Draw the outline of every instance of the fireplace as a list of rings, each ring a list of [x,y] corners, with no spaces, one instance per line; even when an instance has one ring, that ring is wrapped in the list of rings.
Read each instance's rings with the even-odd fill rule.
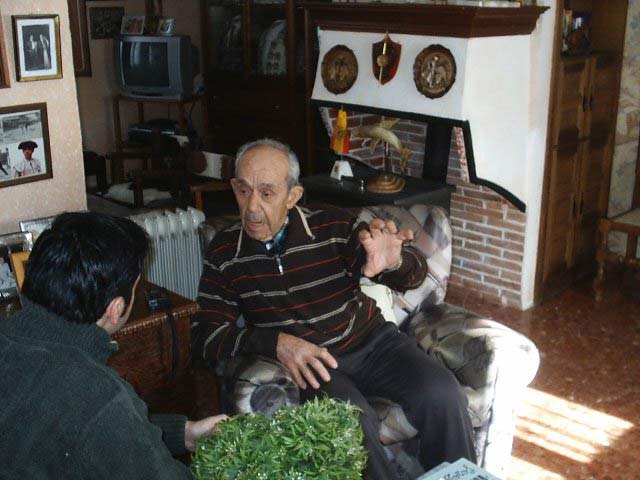
[[[319,67],[308,75],[308,86],[313,85],[312,105],[320,110],[330,135],[337,107],[350,111],[350,127],[377,122],[386,117],[402,118],[393,130],[412,151],[408,164],[408,175],[442,181],[455,187],[450,206],[450,216],[454,237],[454,255],[450,282],[451,288],[461,288],[489,302],[524,308],[531,303],[535,255],[527,252],[526,239],[539,215],[538,207],[531,216],[527,213],[528,201],[533,198],[526,166],[531,160],[531,119],[536,107],[532,105],[531,66],[533,51],[530,36],[544,7],[494,8],[384,4],[350,4],[347,11],[344,4],[310,4],[306,6],[310,18],[318,24],[319,53],[318,66],[329,49],[336,45],[345,45],[354,52],[359,64],[358,79],[348,91],[338,94],[329,92],[323,83]],[[457,76],[449,91],[439,99],[424,98],[414,85],[412,63],[423,47],[438,44],[451,51],[457,64]],[[402,54],[395,78],[382,86],[371,73],[371,45],[381,40],[387,30],[393,41],[402,44]],[[351,138],[351,154],[374,167],[381,167],[383,153],[360,147],[361,140]]]

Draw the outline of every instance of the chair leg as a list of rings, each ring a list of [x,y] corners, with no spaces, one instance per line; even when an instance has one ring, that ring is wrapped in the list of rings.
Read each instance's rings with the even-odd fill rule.
[[[600,241],[596,256],[597,264],[597,273],[592,286],[594,294],[595,300],[599,302],[601,301],[603,296],[605,261],[607,249],[608,235],[609,232],[608,223],[605,219],[601,219],[599,225],[599,231]]]

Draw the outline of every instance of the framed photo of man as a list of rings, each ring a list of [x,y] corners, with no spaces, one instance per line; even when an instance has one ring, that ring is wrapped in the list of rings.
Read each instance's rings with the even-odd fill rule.
[[[0,107],[0,188],[47,179],[53,177],[49,137],[47,109],[45,103],[38,103],[7,107]]]
[[[12,16],[15,55],[17,81],[30,81],[62,78],[62,72],[59,15],[28,15],[26,16]]]

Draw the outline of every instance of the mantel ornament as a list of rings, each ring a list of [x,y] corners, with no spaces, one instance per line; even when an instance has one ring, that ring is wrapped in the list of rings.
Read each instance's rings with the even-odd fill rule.
[[[433,44],[422,50],[416,57],[413,68],[414,78],[415,85],[419,92],[429,98],[438,98],[444,96],[450,89],[455,81],[456,73],[456,63],[451,51],[439,44]]]
[[[344,93],[352,87],[358,75],[358,62],[352,50],[343,45],[337,45],[332,48],[324,55],[321,66],[321,75],[324,86],[330,92],[336,94]]]

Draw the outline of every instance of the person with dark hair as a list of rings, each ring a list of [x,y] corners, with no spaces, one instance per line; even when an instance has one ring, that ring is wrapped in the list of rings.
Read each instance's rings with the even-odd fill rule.
[[[324,206],[302,208],[296,205],[304,193],[298,180],[299,165],[296,155],[288,146],[268,138],[242,145],[236,157],[235,177],[231,182],[240,212],[241,222],[218,233],[209,246],[199,289],[198,301],[201,309],[192,320],[192,340],[194,353],[211,362],[247,354],[259,354],[275,359],[285,366],[300,389],[303,400],[323,395],[350,401],[362,410],[360,419],[368,455],[364,479],[389,480],[397,478],[380,443],[378,417],[365,396],[375,396],[387,398],[401,405],[411,423],[420,434],[419,459],[427,470],[445,461],[454,461],[462,457],[475,461],[471,421],[467,409],[467,401],[455,376],[434,358],[429,356],[391,322],[386,322],[374,300],[360,290],[360,279],[365,276],[401,292],[422,285],[428,270],[427,260],[415,247],[404,244],[414,238],[411,230],[399,230],[394,222],[375,219],[368,224],[336,207]]]
[[[130,220],[96,213],[68,213],[58,216],[51,227],[40,235],[27,262],[23,289],[23,308],[11,317],[0,322],[0,394],[3,403],[0,409],[0,478],[101,479],[191,479],[190,470],[170,455],[193,451],[196,439],[212,432],[226,416],[220,415],[193,422],[180,415],[148,415],[147,408],[128,383],[105,363],[118,346],[109,337],[123,327],[129,317],[148,248],[148,239],[145,231]]]
[[[18,149],[22,151],[24,158],[17,162],[14,168],[15,173],[13,177],[17,178],[42,173],[42,165],[39,159],[33,157],[34,150],[37,148],[37,144],[30,140],[22,142],[18,145]]]

